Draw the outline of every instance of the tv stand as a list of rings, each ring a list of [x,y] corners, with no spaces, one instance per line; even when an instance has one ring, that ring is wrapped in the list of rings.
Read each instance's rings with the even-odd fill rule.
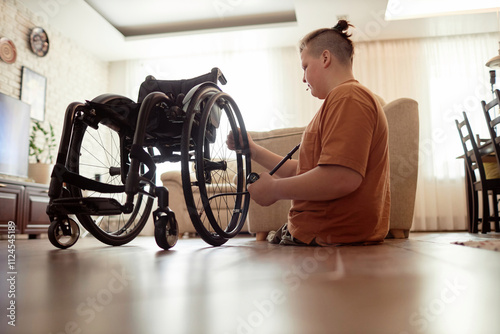
[[[46,213],[46,208],[49,201],[48,192],[49,186],[44,184],[39,184],[12,179],[0,178],[0,234],[7,234],[10,220],[16,224],[16,233],[21,234],[28,234],[30,239],[35,238],[43,233],[47,233],[50,221]]]

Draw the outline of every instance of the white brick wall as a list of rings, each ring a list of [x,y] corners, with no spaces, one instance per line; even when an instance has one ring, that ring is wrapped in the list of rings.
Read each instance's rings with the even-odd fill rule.
[[[45,125],[49,122],[54,126],[58,143],[62,128],[63,118],[66,108],[71,102],[88,100],[108,91],[108,63],[97,58],[74,43],[60,32],[54,29],[48,24],[41,22],[37,15],[29,11],[23,4],[16,0],[0,0],[0,37],[7,37],[13,41],[17,50],[17,59],[15,63],[8,64],[0,60],[0,92],[16,98],[20,98],[22,67],[25,66],[47,78]],[[47,31],[50,43],[49,53],[44,57],[39,57],[32,53],[29,44],[29,36],[31,29],[40,25]]]

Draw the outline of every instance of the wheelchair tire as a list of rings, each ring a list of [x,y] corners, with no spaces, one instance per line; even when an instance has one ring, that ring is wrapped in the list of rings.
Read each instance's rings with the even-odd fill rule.
[[[76,116],[73,126],[73,130],[68,158],[68,170],[90,179],[96,179],[102,183],[121,186],[126,182],[126,176],[121,176],[120,165],[129,163],[129,145],[123,143],[124,138],[116,131],[99,122],[97,129],[88,125]],[[137,192],[134,198],[133,212],[129,213],[95,215],[83,214],[76,214],[77,218],[84,228],[100,241],[108,245],[117,246],[128,243],[136,237],[146,224],[153,205],[153,198]],[[81,198],[102,198],[113,199],[122,204],[126,203],[126,192],[114,193],[105,193],[83,190],[76,186],[68,185],[72,197]],[[142,190],[149,193],[151,190],[149,185],[143,185]],[[144,166],[141,166],[141,171],[144,171]],[[112,104],[113,100],[106,102]]]
[[[49,240],[54,246],[59,248],[64,249],[68,248],[72,246],[77,242],[80,235],[80,230],[78,224],[73,220],[69,218],[65,218],[61,220],[55,220],[50,223],[48,230],[48,236]]]
[[[171,210],[168,213],[155,218],[154,226],[155,224],[154,232],[155,240],[158,246],[165,250],[167,250],[174,246],[177,243],[179,235],[178,234],[178,224],[176,220],[175,215]]]
[[[247,136],[243,120],[234,100],[227,94],[217,89],[208,87],[194,97],[187,112],[187,116],[182,135],[181,147],[183,188],[188,211],[194,226],[200,236],[208,243],[215,246],[221,245],[240,231],[245,222],[251,196],[246,191],[246,175],[251,170]],[[230,132],[238,134],[238,127],[241,131],[244,139],[243,147],[235,151],[229,150],[226,145],[226,139]]]

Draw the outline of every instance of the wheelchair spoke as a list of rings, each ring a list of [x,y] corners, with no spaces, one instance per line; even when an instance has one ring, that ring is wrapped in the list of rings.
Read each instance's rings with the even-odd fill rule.
[[[119,146],[117,145],[115,141],[114,136],[110,136],[111,141],[111,145],[107,145],[103,144],[107,141],[103,141],[101,132],[98,132],[96,136],[91,133],[87,132],[92,139],[93,139],[95,144],[99,145],[101,149],[105,152],[106,152],[105,158],[109,160],[110,158],[113,159],[113,164],[118,165],[119,165],[119,160],[116,160],[115,155],[117,154],[113,154],[113,151],[118,153],[119,152],[120,152]],[[102,163],[102,165],[107,165],[107,164],[111,165],[110,161],[107,162],[109,163]],[[92,155],[94,155],[90,152],[87,152]],[[98,158],[94,156],[96,159]],[[99,139],[95,138],[98,137]],[[84,149],[87,150],[87,148]]]
[[[81,164],[80,165],[80,166],[87,167],[89,167],[99,169],[99,168],[105,170],[109,170],[109,168],[105,166],[93,164],[83,163]]]

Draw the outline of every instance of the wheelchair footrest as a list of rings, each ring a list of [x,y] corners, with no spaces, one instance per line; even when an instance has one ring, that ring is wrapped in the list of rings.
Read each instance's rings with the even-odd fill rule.
[[[115,215],[123,213],[122,205],[114,199],[110,198],[95,198],[90,197],[86,198],[68,198],[56,199],[50,204],[47,211],[56,214],[76,214],[99,215]]]

